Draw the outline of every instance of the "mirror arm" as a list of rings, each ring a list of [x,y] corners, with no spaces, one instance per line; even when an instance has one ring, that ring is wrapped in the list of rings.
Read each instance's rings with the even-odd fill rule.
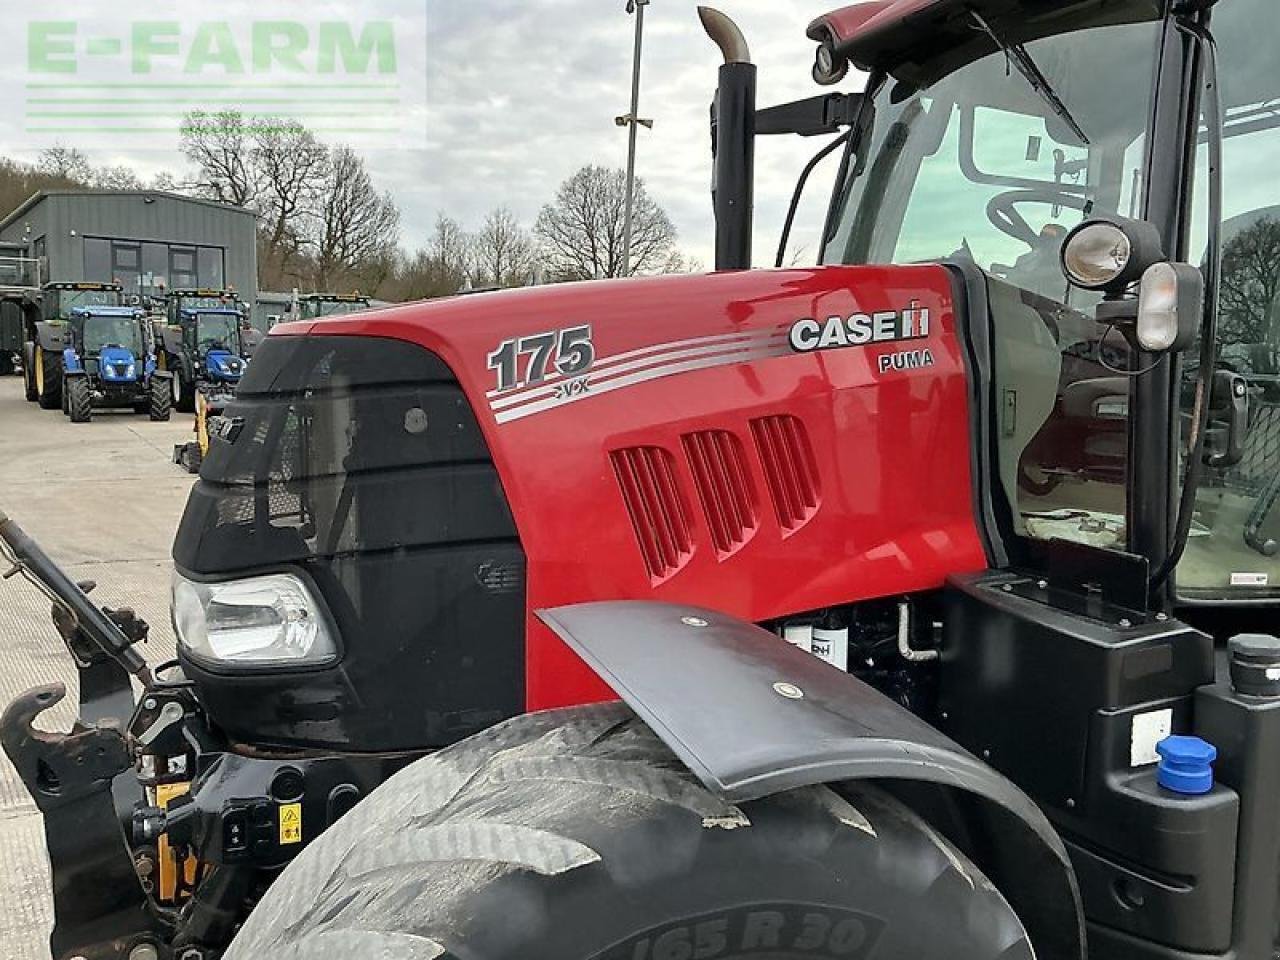
[[[856,121],[863,97],[862,93],[844,94],[834,93],[778,105],[756,111],[755,134],[760,135],[796,134],[807,137],[836,133],[843,127],[851,127]]]

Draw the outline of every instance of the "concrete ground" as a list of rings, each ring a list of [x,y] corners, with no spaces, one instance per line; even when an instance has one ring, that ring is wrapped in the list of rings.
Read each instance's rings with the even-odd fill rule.
[[[71,424],[59,411],[44,411],[23,399],[21,377],[0,377],[0,508],[29,533],[77,580],[96,580],[95,601],[108,607],[131,606],[152,625],[150,643],[141,650],[153,664],[173,657],[174,643],[168,612],[170,546],[193,479],[171,461],[174,445],[192,438],[191,415],[175,413],[170,423],[156,423],[129,411],[100,411],[90,424]],[[52,923],[51,892],[41,818],[8,760],[0,753],[0,960],[49,960],[48,936]],[[0,710],[25,689],[57,680],[68,684],[68,697],[44,718],[49,729],[68,729],[74,717],[77,671],[49,620],[49,603],[21,577],[0,580]]]

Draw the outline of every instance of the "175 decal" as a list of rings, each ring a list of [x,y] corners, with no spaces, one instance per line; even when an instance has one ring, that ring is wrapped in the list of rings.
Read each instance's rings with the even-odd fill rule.
[[[554,373],[566,378],[566,382],[557,385],[557,396],[575,396],[586,392],[588,387],[584,376],[594,364],[596,357],[591,328],[587,325],[510,339],[503,342],[488,357],[488,368],[496,372],[496,389],[501,392],[542,384]]]

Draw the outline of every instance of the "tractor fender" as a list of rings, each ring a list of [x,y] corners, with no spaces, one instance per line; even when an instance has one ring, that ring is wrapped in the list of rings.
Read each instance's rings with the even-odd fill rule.
[[[536,612],[539,618],[566,643],[638,714],[713,794],[733,804],[811,785],[868,779],[901,786],[907,799],[924,791],[946,796],[943,806],[969,841],[967,851],[1009,900],[1022,919],[1041,958],[1084,958],[1084,919],[1078,887],[1065,847],[1043,812],[1017,786],[931,726],[868,685],[750,623],[717,612],[690,606],[638,601],[586,603]],[[932,821],[944,833],[949,825]]]
[[[67,345],[65,328],[61,325],[44,322],[39,322],[34,325],[36,343],[47,353],[54,353],[61,354]]]
[[[164,352],[174,356],[180,356],[183,351],[181,328],[166,325],[157,327]]]

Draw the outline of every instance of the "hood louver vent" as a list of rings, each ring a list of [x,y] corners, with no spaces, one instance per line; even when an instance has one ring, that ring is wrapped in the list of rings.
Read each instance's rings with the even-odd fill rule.
[[[713,543],[721,559],[728,557],[744,546],[756,532],[758,523],[755,492],[752,487],[741,442],[731,433],[724,431],[706,431],[683,436],[682,442]]]
[[[691,559],[693,548],[688,518],[682,503],[675,472],[674,458],[664,449],[653,447],[635,447],[612,452],[610,456],[648,573],[655,584],[677,573]]]
[[[784,537],[794,534],[813,518],[820,506],[821,494],[816,461],[808,435],[802,422],[791,416],[779,415],[751,421],[751,431],[765,474],[770,494]]]

